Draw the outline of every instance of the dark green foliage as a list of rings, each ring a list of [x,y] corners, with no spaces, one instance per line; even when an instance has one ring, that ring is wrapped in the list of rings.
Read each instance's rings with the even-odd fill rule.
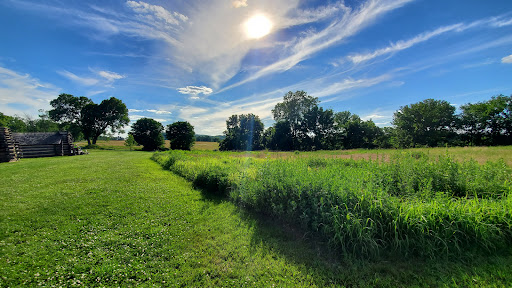
[[[183,121],[179,121],[174,123],[167,126],[166,134],[169,141],[170,139],[170,148],[174,150],[191,150],[191,149],[195,142],[195,135],[194,128],[189,122]]]
[[[39,119],[34,119],[29,116],[23,118],[18,116],[11,117],[4,114],[0,112],[0,127],[8,127],[13,132],[55,132],[61,130],[67,130],[56,122],[49,119],[47,111],[40,110]]]
[[[156,150],[161,147],[164,143],[163,135],[161,133],[164,129],[163,125],[159,122],[153,119],[149,118],[141,118],[132,125],[132,129],[130,133],[133,137],[136,142],[143,146],[143,150],[150,151]]]
[[[465,140],[467,144],[474,145],[508,145],[512,144],[512,96],[506,96],[500,95],[489,99],[491,100],[461,106],[460,125],[463,132],[461,136]]]
[[[290,92],[283,97],[283,102],[277,103],[272,112],[275,122],[281,124],[275,126],[273,138],[268,141],[272,143],[270,149],[277,148],[281,150],[314,150],[329,149],[322,147],[322,142],[330,138],[321,139],[331,133],[333,124],[333,114],[332,110],[324,110],[318,107],[319,100],[303,91]],[[279,138],[284,136],[289,138],[289,142]]]
[[[330,109],[325,110],[318,106],[319,102],[318,98],[307,95],[305,91],[298,91],[294,93],[289,92],[285,95],[282,103],[278,103],[272,111],[274,118],[276,121],[275,125],[267,130],[264,136],[266,149],[275,150],[282,150],[286,151],[297,150],[305,151],[308,150],[321,150],[344,149],[390,147],[389,138],[384,133],[381,128],[377,127],[373,121],[362,121],[360,117],[347,111],[335,113]]]
[[[117,131],[129,123],[128,112],[126,105],[120,100],[113,97],[109,99],[103,100],[99,105],[94,103],[87,104],[81,111],[81,115],[80,124],[85,138],[90,142],[92,139],[92,144],[95,144],[99,136],[105,132],[109,127],[112,133],[113,132]]]
[[[424,146],[433,147],[442,146],[447,143],[449,143],[451,138],[455,136],[454,130],[456,117],[455,116],[455,108],[446,101],[442,100],[427,99],[417,103],[404,106],[394,113],[392,124],[396,127],[397,131],[396,137],[400,139],[396,142],[402,147],[420,147]]]
[[[265,146],[267,149],[275,151],[292,151],[294,146],[289,123],[285,121],[275,122],[274,127],[270,127],[264,132]]]
[[[213,136],[207,135],[196,135],[196,141],[201,142],[218,142],[222,141],[225,137],[224,135]]]
[[[350,149],[364,148],[369,149],[385,147],[387,145],[383,130],[375,125],[375,124],[372,120],[364,121],[357,115],[353,114],[348,111],[344,111],[335,114],[336,128],[337,133],[335,137],[338,145],[337,148]]]
[[[264,126],[259,117],[252,114],[244,114],[240,115],[232,115],[226,122],[227,129],[224,133],[226,138],[220,142],[219,150],[224,151],[236,150],[237,151],[250,151],[261,150],[262,148]]]
[[[48,112],[51,119],[60,123],[68,127],[76,138],[79,132],[83,133],[84,138],[88,140],[88,144],[96,144],[98,137],[108,129],[113,133],[119,131],[129,123],[128,110],[122,101],[114,97],[104,100],[100,104],[96,104],[86,97],[78,97],[68,94],[60,94],[58,98],[54,99],[50,103],[53,109]]]

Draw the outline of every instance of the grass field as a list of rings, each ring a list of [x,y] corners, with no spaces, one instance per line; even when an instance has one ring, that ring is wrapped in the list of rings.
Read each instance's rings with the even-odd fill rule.
[[[123,140],[108,140],[110,141],[102,140],[98,140],[97,145],[102,148],[108,150],[130,150],[129,147],[126,147]],[[192,150],[218,150],[219,143],[215,142],[195,142],[195,144],[192,148]],[[82,147],[87,146],[87,141],[81,141],[76,143],[76,144]],[[166,139],[164,146],[168,149],[170,146],[170,141]],[[141,150],[142,146],[135,146],[132,150]]]
[[[415,151],[424,153],[430,156],[435,157],[448,153],[455,159],[460,161],[473,159],[482,164],[488,161],[496,161],[502,159],[506,162],[508,166],[512,167],[512,146],[499,146],[495,147],[461,147],[439,148],[417,148],[400,150],[407,152]],[[319,151],[313,152],[277,152],[259,151],[246,153],[245,156],[256,158],[264,158],[268,157],[277,158],[305,158],[315,155],[326,158],[345,159],[374,159],[395,153],[398,150],[392,149],[377,149],[373,150],[359,149],[354,150]],[[112,140],[108,141],[100,140],[97,143],[101,148],[111,150],[129,150],[129,147],[124,146],[124,141],[120,140]],[[218,150],[219,146],[218,142],[196,142],[191,150],[211,151]],[[82,147],[87,145],[86,140],[76,143]],[[169,140],[165,140],[165,147],[170,147]],[[142,146],[136,146],[134,150],[140,150]]]
[[[294,226],[246,211],[224,199],[193,188],[191,183],[163,169],[150,159],[152,152],[91,150],[89,155],[32,159],[26,159],[13,163],[0,163],[0,287],[37,286],[181,286],[204,287],[220,286],[241,287],[409,287],[504,287],[512,285],[512,252],[510,248],[499,254],[486,255],[477,253],[474,257],[433,259],[421,257],[388,256],[372,260],[342,258],[335,256],[323,240]]]

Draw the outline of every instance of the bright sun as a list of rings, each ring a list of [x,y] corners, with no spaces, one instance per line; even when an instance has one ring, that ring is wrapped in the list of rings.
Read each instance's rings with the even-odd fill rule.
[[[248,19],[245,23],[245,29],[246,33],[249,38],[260,38],[270,33],[271,30],[273,25],[269,18],[265,16],[260,14],[261,15],[255,15]]]

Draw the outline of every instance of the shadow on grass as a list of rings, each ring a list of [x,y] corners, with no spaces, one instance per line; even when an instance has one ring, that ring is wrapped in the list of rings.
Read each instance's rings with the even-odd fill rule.
[[[462,258],[447,258],[433,259],[414,257],[405,257],[384,252],[376,259],[367,259],[356,257],[346,257],[339,251],[329,245],[327,240],[313,233],[300,228],[293,224],[265,215],[260,214],[243,207],[237,207],[236,212],[238,217],[252,228],[251,247],[256,252],[257,247],[264,247],[266,251],[273,251],[285,258],[287,262],[294,263],[304,275],[311,275],[314,283],[318,286],[373,287],[438,287],[442,286],[453,287],[505,287],[512,284],[512,249],[487,255],[478,251],[474,254],[468,253]],[[210,193],[204,190],[198,189],[201,193],[203,201],[216,205],[226,202],[230,202],[228,198]]]

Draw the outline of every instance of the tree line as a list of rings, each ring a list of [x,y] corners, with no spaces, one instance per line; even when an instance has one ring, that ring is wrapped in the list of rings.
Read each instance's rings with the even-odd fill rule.
[[[286,151],[298,150],[303,151],[321,150],[426,147],[453,146],[512,145],[512,96],[497,95],[486,101],[462,105],[458,115],[454,106],[443,100],[426,99],[420,102],[400,107],[393,115],[392,127],[379,127],[371,120],[364,121],[359,116],[348,111],[337,112],[321,107],[319,99],[310,95],[303,91],[289,92],[284,95],[282,102],[276,104],[272,112],[275,123],[266,130],[259,116],[252,114],[232,115],[227,119],[223,139],[219,144],[219,150],[230,150],[247,151],[264,149]],[[94,145],[101,135],[108,133],[123,132],[123,128],[129,123],[128,110],[122,101],[113,97],[96,104],[89,98],[82,96],[78,97],[68,94],[61,94],[49,103],[53,109],[46,111],[40,110],[39,120],[30,117],[8,116],[0,112],[0,126],[8,127],[14,132],[46,132],[64,130],[70,131],[75,139],[86,139],[89,145]],[[194,128],[189,122],[179,121],[169,125],[165,129],[162,124],[151,118],[141,118],[134,123],[129,133],[137,143],[143,145],[143,150],[152,150],[161,149],[164,144],[164,131],[172,149],[190,150],[196,139]],[[210,136],[209,140],[221,140]]]
[[[271,110],[275,121],[274,125],[266,129],[258,116],[253,114],[231,115],[226,122],[225,138],[220,144],[220,150],[259,150],[264,149],[285,151],[302,150],[300,151],[351,149],[362,148],[370,149],[377,148],[399,148],[479,145],[512,145],[512,96],[493,96],[490,100],[462,105],[460,114],[456,114],[456,108],[446,101],[442,100],[427,99],[420,102],[400,107],[393,115],[392,127],[379,127],[371,120],[364,121],[359,116],[348,111],[335,112],[331,109],[325,109],[319,106],[320,100],[302,91],[290,92]]]

